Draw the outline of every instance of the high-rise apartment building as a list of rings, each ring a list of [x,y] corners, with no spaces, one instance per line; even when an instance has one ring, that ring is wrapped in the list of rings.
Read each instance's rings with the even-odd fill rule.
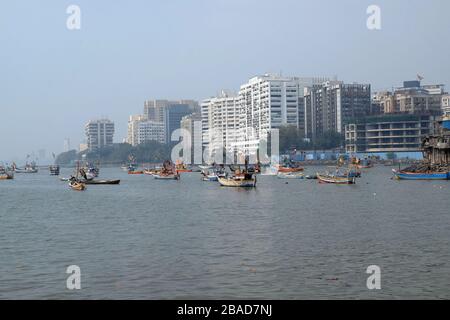
[[[441,105],[442,111],[444,115],[449,115],[450,117],[450,95],[447,94],[442,96],[442,103]]]
[[[165,128],[163,123],[155,121],[148,120],[144,121],[139,121],[137,126],[137,144],[141,144],[150,141],[155,141],[164,144],[166,140]]]
[[[197,162],[195,161],[201,162],[201,158],[197,159],[195,157],[196,152],[198,152],[200,158],[202,155],[202,139],[201,114],[197,112],[183,117],[180,123],[180,128],[187,131],[189,133],[190,151],[190,156],[188,160],[187,157],[184,153],[183,156],[185,163],[193,164]]]
[[[371,111],[371,86],[368,84],[345,84],[341,81],[328,81],[321,84],[305,88],[304,102],[305,106],[305,137],[313,139],[328,131],[338,132],[343,134],[345,129],[345,124],[352,119],[369,115]]]
[[[202,107],[201,117],[202,121],[202,131],[203,145],[209,147],[209,153],[222,152],[221,147],[232,152],[238,143],[241,131],[240,128],[240,123],[241,111],[239,103],[239,97],[227,92],[222,91],[220,95],[203,101],[201,105]]]
[[[99,120],[92,120],[88,122],[85,126],[85,133],[87,137],[87,141],[88,149],[92,151],[108,146],[112,146],[113,142],[114,131],[115,131],[113,122],[107,119],[103,119]]]
[[[328,80],[325,78],[309,78],[287,77],[266,74],[266,75],[254,77],[240,87],[239,95],[240,121],[239,125],[242,131],[241,136],[241,146],[246,153],[250,152],[254,153],[257,149],[261,138],[266,139],[270,131],[284,126],[293,126],[303,129],[305,121],[305,109],[303,106],[303,96],[304,88]]]
[[[421,114],[425,113],[432,114],[438,114],[442,112],[442,98],[445,94],[443,85],[421,85],[421,81],[404,81],[403,87],[397,88],[392,92],[387,91],[378,93],[375,96],[378,100],[384,113],[400,113]]]

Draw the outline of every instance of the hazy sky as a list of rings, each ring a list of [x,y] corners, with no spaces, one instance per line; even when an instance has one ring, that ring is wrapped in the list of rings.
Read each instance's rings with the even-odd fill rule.
[[[91,118],[108,117],[116,123],[116,142],[121,141],[126,136],[127,119],[130,114],[142,113],[143,100],[154,98],[187,98],[202,99],[215,94],[223,88],[236,91],[241,84],[254,75],[270,72],[302,76],[336,76],[343,81],[372,83],[374,89],[383,89],[401,85],[402,80],[415,78],[418,72],[425,77],[425,83],[442,83],[450,86],[450,0],[339,0],[269,0],[169,0],[151,1],[55,0],[1,1],[0,13],[0,161],[25,160],[26,155],[41,149],[57,153],[62,151],[64,138],[70,138],[72,147],[76,147],[84,137],[84,124]],[[382,30],[368,31],[366,8],[374,3],[381,7]],[[81,8],[81,30],[70,31],[66,28],[67,6],[75,4]]]

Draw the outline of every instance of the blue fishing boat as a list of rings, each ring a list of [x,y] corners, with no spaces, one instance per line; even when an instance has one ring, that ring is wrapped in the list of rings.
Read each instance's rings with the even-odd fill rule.
[[[409,172],[392,169],[395,178],[399,180],[450,180],[450,172]]]

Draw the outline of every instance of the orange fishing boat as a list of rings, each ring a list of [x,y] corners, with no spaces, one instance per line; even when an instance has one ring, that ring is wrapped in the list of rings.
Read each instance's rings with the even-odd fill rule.
[[[144,171],[128,171],[128,174],[133,175],[139,175],[144,174]]]
[[[177,172],[180,173],[192,172],[192,169],[190,169],[181,161],[177,161],[176,166],[176,168],[175,166]]]

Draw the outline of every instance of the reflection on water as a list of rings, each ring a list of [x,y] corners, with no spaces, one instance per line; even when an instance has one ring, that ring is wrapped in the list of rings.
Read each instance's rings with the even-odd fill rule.
[[[128,176],[117,168],[102,169],[102,178],[121,178],[120,186],[88,186],[86,193],[70,191],[67,184],[42,172],[35,175],[17,175],[14,181],[0,181],[0,298],[54,298],[61,299],[96,298],[150,299],[169,298],[270,298],[274,299],[345,298],[450,298],[450,283],[449,182],[424,182],[392,181],[389,167],[378,167],[366,172],[355,186],[322,185],[315,181],[281,180],[275,177],[261,176],[256,189],[224,188],[213,182],[202,182],[198,173],[183,174],[181,181],[157,181],[148,176]],[[366,268],[370,265],[380,265],[382,274],[382,291],[369,291],[366,287]],[[66,267],[73,264],[80,265],[82,290],[74,292],[66,290]],[[70,172],[62,170],[63,177]]]

